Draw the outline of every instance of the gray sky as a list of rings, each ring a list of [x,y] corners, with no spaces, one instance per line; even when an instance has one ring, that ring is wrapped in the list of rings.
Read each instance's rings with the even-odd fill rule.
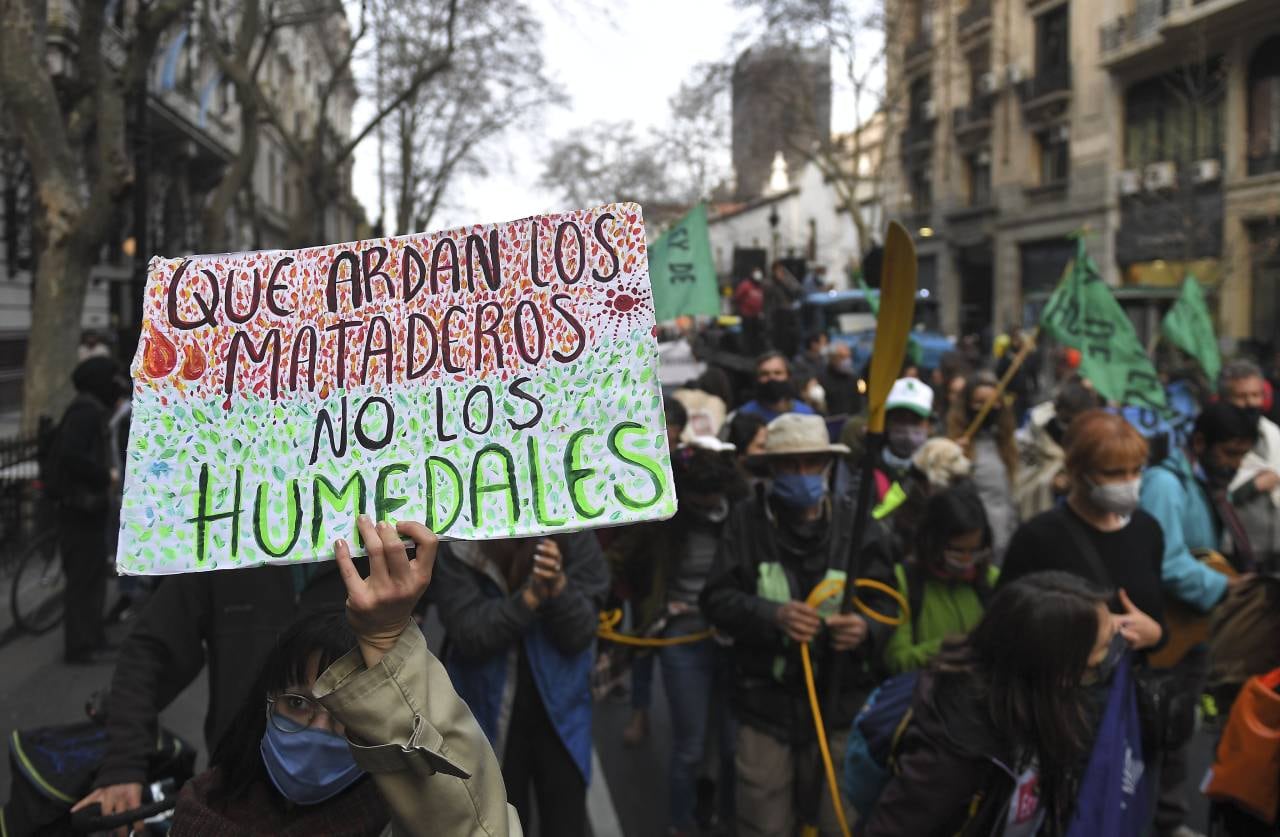
[[[569,99],[568,107],[547,109],[533,131],[508,133],[499,139],[488,179],[465,178],[454,180],[448,202],[431,226],[441,229],[469,223],[505,221],[551,210],[568,209],[556,194],[537,186],[544,156],[552,141],[596,120],[630,120],[642,128],[660,124],[667,118],[667,101],[697,63],[723,59],[741,16],[728,0],[616,0],[606,3],[530,1],[544,28],[544,51],[549,77],[556,81]],[[357,149],[352,186],[371,219],[377,218],[377,143],[371,139]],[[634,72],[640,81],[628,87],[625,96],[618,93],[620,78]],[[368,116],[367,101],[357,107],[356,125]]]
[[[543,159],[552,141],[597,120],[631,120],[642,130],[663,123],[668,117],[668,101],[698,62],[725,61],[741,50],[733,44],[734,34],[743,30],[748,17],[726,0],[528,0],[543,25],[543,47],[549,75],[569,98],[568,107],[547,109],[533,131],[512,131],[492,143],[493,158],[489,178],[455,178],[446,203],[431,225],[438,230],[466,224],[510,220],[543,212],[569,209],[555,193],[538,185]],[[372,221],[377,218],[377,144],[372,138],[356,150],[353,189]],[[841,96],[841,68],[834,67],[833,130],[848,130],[853,124],[851,97]],[[369,114],[367,99],[357,104],[355,124],[363,124]],[[619,80],[633,73],[640,79],[619,94]]]

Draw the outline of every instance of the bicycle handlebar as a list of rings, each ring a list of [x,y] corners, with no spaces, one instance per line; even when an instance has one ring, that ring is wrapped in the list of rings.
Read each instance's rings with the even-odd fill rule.
[[[101,815],[101,804],[95,803],[71,814],[71,825],[76,832],[87,833],[103,831],[130,825],[135,822],[149,818],[174,808],[177,800],[175,796],[169,796],[137,808],[107,816]]]

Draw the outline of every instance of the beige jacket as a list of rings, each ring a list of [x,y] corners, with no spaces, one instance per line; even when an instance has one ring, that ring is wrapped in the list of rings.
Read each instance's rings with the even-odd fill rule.
[[[374,669],[366,669],[360,652],[354,649],[330,666],[315,682],[314,695],[335,718],[344,724],[355,762],[372,775],[393,816],[387,833],[455,837],[522,837],[518,815],[507,802],[501,767],[488,741],[465,703],[458,697],[441,662],[431,654],[420,631],[410,626]]]

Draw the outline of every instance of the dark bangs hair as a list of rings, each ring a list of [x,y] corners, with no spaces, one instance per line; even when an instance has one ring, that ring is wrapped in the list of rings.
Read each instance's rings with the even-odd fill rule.
[[[343,604],[308,610],[279,635],[230,727],[214,748],[209,766],[218,769],[219,780],[210,793],[210,802],[219,803],[242,796],[255,783],[265,783],[280,804],[284,803],[265,772],[260,750],[261,740],[266,730],[266,699],[305,684],[310,660],[318,654],[316,676],[358,644],[348,623]]]
[[[909,606],[913,629],[918,631],[920,613],[923,608],[924,591],[929,569],[942,566],[944,562],[944,551],[950,539],[965,533],[979,530],[983,532],[982,548],[990,548],[993,542],[992,532],[982,501],[972,481],[965,479],[920,500],[916,521],[912,527],[914,531],[914,541],[911,554],[904,568],[907,584]],[[993,595],[988,575],[989,563],[980,566],[972,584],[984,608]]]
[[[948,645],[938,659],[937,667],[944,677],[963,671],[985,691],[986,722],[1003,735],[1019,758],[1036,757],[1041,774],[1041,785],[1048,813],[1047,834],[1056,835],[1064,831],[1093,736],[1087,689],[1081,685],[1098,633],[1098,607],[1106,603],[1106,595],[1076,575],[1055,571],[1030,574],[997,591],[980,622],[965,640]]]

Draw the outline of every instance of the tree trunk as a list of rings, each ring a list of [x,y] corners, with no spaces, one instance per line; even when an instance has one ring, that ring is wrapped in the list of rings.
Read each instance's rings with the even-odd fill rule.
[[[35,279],[35,291],[31,311],[30,331],[24,368],[22,427],[25,433],[35,431],[40,415],[50,415],[56,421],[72,394],[70,374],[77,363],[81,320],[92,261],[83,241],[73,237],[51,240],[41,249]]]
[[[242,96],[240,119],[241,125],[241,146],[237,155],[226,171],[202,212],[203,241],[206,252],[224,252],[228,250],[227,216],[241,192],[250,181],[256,160],[258,140],[258,106],[252,96]]]

